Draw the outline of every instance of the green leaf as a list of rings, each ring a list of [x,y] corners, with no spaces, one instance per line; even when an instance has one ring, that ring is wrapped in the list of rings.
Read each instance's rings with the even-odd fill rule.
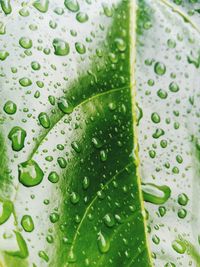
[[[36,1],[33,5],[24,3],[23,10],[17,15],[20,6],[16,3],[10,16],[6,17],[6,34],[2,36],[5,50],[9,50],[9,55],[2,64],[1,91],[2,114],[4,121],[1,128],[5,141],[8,167],[12,176],[13,186],[9,191],[14,207],[15,230],[17,241],[15,249],[1,248],[3,255],[2,264],[11,267],[19,266],[19,261],[28,266],[102,266],[106,265],[117,266],[150,266],[151,262],[146,233],[145,215],[140,185],[135,130],[136,121],[134,97],[135,91],[134,73],[136,4],[128,1],[110,1],[107,5],[101,1],[94,3],[87,1],[67,1],[59,5],[54,1]],[[24,226],[23,218],[29,218],[30,229]],[[11,108],[15,106],[16,112],[12,112]],[[5,108],[5,103],[13,104]],[[9,227],[4,225],[4,231]],[[19,257],[27,259],[20,261]],[[5,186],[9,185],[6,179]]]
[[[138,132],[140,168],[143,183],[147,185],[147,192],[144,192],[144,198],[149,202],[144,205],[148,211],[149,217],[148,222],[153,256],[155,266],[199,266],[200,262],[199,231],[200,220],[199,203],[200,192],[199,173],[199,112],[199,43],[200,39],[199,30],[199,17],[194,11],[199,5],[198,1],[178,1],[174,0],[150,1],[139,1],[138,16],[138,26],[136,64],[137,102],[144,117],[139,121]],[[170,197],[167,197],[167,192],[163,187],[171,191]],[[163,134],[155,135],[156,131]],[[161,202],[165,197],[167,201]],[[160,63],[160,69],[156,68]],[[155,184],[151,188],[149,184]],[[163,68],[165,72],[161,75]]]
[[[2,44],[0,52],[0,65],[0,111],[1,117],[0,148],[0,267],[19,267],[113,266],[134,266],[138,267],[165,266],[199,266],[200,259],[199,206],[200,195],[199,170],[200,149],[199,120],[199,68],[200,64],[199,43],[199,2],[194,0],[115,0],[107,1],[75,0],[55,1],[41,0],[19,3],[6,0],[0,2],[2,8],[0,26],[0,40]]]

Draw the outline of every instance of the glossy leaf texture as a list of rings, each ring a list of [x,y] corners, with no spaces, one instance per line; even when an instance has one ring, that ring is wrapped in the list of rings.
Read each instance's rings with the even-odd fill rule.
[[[86,0],[44,1],[38,0],[20,4],[20,1],[1,1],[1,33],[0,38],[2,50],[0,51],[1,67],[0,87],[1,93],[1,201],[0,234],[1,266],[11,267],[22,266],[44,267],[49,266],[57,267],[76,266],[151,266],[151,261],[147,241],[140,181],[138,173],[138,164],[135,131],[136,122],[134,93],[135,22],[136,14],[135,2],[116,0],[107,2]]]
[[[199,165],[200,116],[199,61],[200,24],[198,12],[200,6],[199,1],[176,0],[172,1],[164,0],[160,1],[147,0],[138,2],[139,6],[138,13],[136,78],[137,84],[137,96],[139,124],[138,129],[140,168],[145,193],[143,198],[149,203],[145,203],[149,216],[148,222],[152,253],[155,266],[200,266],[200,259],[199,254],[200,250],[199,241],[200,210],[199,201],[200,196]]]

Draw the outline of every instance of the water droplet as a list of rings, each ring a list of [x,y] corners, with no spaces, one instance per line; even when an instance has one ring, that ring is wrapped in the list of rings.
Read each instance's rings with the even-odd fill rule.
[[[167,43],[169,48],[175,48],[176,46],[176,42],[174,40],[170,39],[168,39]]]
[[[97,148],[101,148],[102,147],[102,143],[98,138],[94,137],[93,139],[92,137],[92,142],[95,147]]]
[[[73,107],[71,103],[65,98],[64,99],[63,97],[59,99],[58,103],[58,107],[63,113],[68,114],[72,113],[73,111]]]
[[[161,206],[158,208],[160,216],[163,217],[166,213],[166,208],[163,206]]]
[[[32,85],[32,81],[28,78],[26,77],[24,77],[19,80],[20,85],[24,87],[28,87],[28,86]]]
[[[165,185],[161,186],[156,185],[151,183],[145,183],[147,184],[142,184],[142,188],[144,200],[151,203],[159,205],[157,204],[163,204],[169,199],[171,195],[171,191],[169,187]]]
[[[34,62],[31,62],[31,66],[34,71],[35,69],[35,71],[40,69],[41,68],[40,64],[36,61],[32,61]]]
[[[162,99],[166,99],[168,95],[168,94],[165,90],[161,89],[160,88],[157,92],[157,95]]]
[[[20,127],[16,126],[12,128],[8,135],[8,138],[11,140],[12,144],[12,149],[15,151],[20,151],[24,146],[24,144],[26,136],[26,131]]]
[[[102,162],[103,160],[103,162],[107,160],[107,154],[105,150],[101,150],[100,153],[100,158]]]
[[[1,214],[0,215],[0,225],[6,222],[10,217],[13,211],[13,205],[11,201],[7,200],[4,201],[0,199]]]
[[[47,129],[48,128],[50,127],[50,120],[48,115],[46,114],[48,113],[42,112],[41,112],[38,117],[39,121],[41,125],[42,126]]]
[[[183,159],[181,155],[177,155],[176,158],[176,160],[180,165],[183,161]]]
[[[58,221],[60,217],[58,213],[54,212],[50,214],[49,218],[52,223],[54,223],[58,222]]]
[[[82,152],[81,151],[81,148],[79,144],[75,141],[71,143],[72,148],[78,153]]]
[[[47,12],[48,11],[49,1],[50,0],[36,0],[35,2],[34,0],[33,6],[39,11],[43,13]]]
[[[117,48],[120,52],[124,52],[126,49],[126,44],[124,40],[120,38],[116,38],[118,39],[115,39],[116,46]]]
[[[6,15],[10,14],[12,12],[12,8],[10,2],[10,0],[2,0],[0,1],[1,7],[3,11]]]
[[[56,38],[53,40],[54,54],[60,56],[65,56],[69,54],[70,50],[69,44],[63,40],[58,38]]]
[[[26,17],[30,15],[29,11],[25,8],[23,8],[19,10],[19,13],[22,17]]]
[[[62,167],[62,169],[66,168],[67,164],[67,160],[66,162],[65,158],[61,157],[58,157],[57,161],[61,169]]]
[[[113,11],[112,7],[111,7],[107,4],[104,3],[103,5],[103,9],[104,13],[107,17],[112,17],[113,15]]]
[[[158,245],[160,242],[160,238],[156,235],[155,234],[152,238],[152,240],[154,243],[154,244]]]
[[[154,112],[153,114],[152,112],[151,119],[154,123],[159,123],[160,121],[160,117],[158,113]]]
[[[154,137],[152,138],[156,138],[156,139],[164,135],[165,132],[163,132],[165,131],[159,128],[157,128],[155,132],[152,136]]]
[[[83,188],[84,190],[88,189],[88,188],[90,184],[89,178],[88,177],[84,177],[83,182],[82,181]]]
[[[171,92],[178,92],[179,91],[179,87],[177,83],[173,82],[171,84],[170,82],[169,88]]]
[[[78,4],[77,0],[65,0],[64,3],[65,7],[69,10],[73,12],[75,12],[79,11],[79,2]]]
[[[0,50],[0,60],[3,61],[9,56],[9,53],[8,52],[4,50]]]
[[[41,251],[43,250],[39,251],[38,256],[42,259],[47,262],[49,261],[49,258],[45,251]]]
[[[78,12],[80,13],[77,13],[76,17],[77,21],[81,22],[82,23],[86,22],[87,20],[88,22],[88,15],[87,14],[83,12]]]
[[[184,193],[182,193],[178,195],[178,203],[183,206],[186,206],[189,200],[188,196]]]
[[[53,183],[57,183],[59,180],[59,174],[58,176],[57,172],[53,171],[49,174],[48,179],[49,181]]]
[[[110,242],[106,236],[101,232],[99,232],[98,235],[97,241],[98,247],[101,253],[107,253],[109,251],[110,247]]]
[[[167,263],[163,266],[166,267],[176,267],[176,265],[174,263],[170,262]]]
[[[26,37],[21,37],[19,41],[19,43],[22,48],[29,49],[32,47],[32,40],[30,38]]]
[[[172,242],[172,247],[176,252],[180,254],[184,254],[186,250],[186,246],[183,242],[179,240],[176,240]]]
[[[43,178],[44,174],[42,170],[37,163],[33,160],[29,160],[27,161],[22,163],[18,165],[19,178],[19,182],[23,184],[25,186],[30,187],[35,186],[41,183]]]
[[[157,62],[156,64],[155,62],[154,69],[155,73],[161,76],[165,74],[166,70],[166,66],[162,63],[161,62]]]
[[[106,226],[111,227],[113,227],[115,224],[115,219],[113,215],[109,213],[105,215],[103,219],[104,222]]]
[[[4,23],[0,21],[0,34],[2,35],[6,33],[6,28]]]
[[[178,217],[182,219],[186,217],[187,213],[187,211],[186,210],[182,208],[183,209],[179,209],[178,212]]]
[[[17,105],[13,102],[9,100],[10,101],[8,101],[5,103],[3,108],[6,113],[10,115],[12,115],[16,113],[17,109]]]
[[[80,54],[84,54],[86,51],[85,45],[79,42],[76,42],[75,45],[76,51]]]
[[[34,229],[34,223],[31,216],[29,215],[25,215],[22,217],[21,224],[23,228],[26,232],[32,232]]]
[[[70,200],[72,204],[77,204],[79,202],[80,198],[81,197],[77,194],[79,193],[73,192],[72,192],[70,196]]]

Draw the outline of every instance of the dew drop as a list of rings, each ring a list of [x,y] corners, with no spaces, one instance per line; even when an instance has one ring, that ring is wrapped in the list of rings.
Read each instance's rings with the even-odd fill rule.
[[[166,72],[166,67],[163,63],[159,62],[157,62],[156,64],[155,62],[154,69],[155,73],[159,75],[160,76],[164,75]]]
[[[97,242],[99,250],[101,253],[107,253],[109,251],[110,247],[110,242],[106,236],[101,232],[99,232],[98,235]]]
[[[70,50],[69,44],[65,41],[59,38],[56,38],[53,40],[54,54],[60,56],[65,56],[69,54]]]
[[[169,199],[171,195],[171,191],[169,187],[165,185],[161,186],[156,185],[151,183],[145,183],[147,184],[142,184],[142,188],[144,199],[145,201],[158,205],[163,204]]]
[[[26,131],[20,127],[16,126],[12,128],[8,135],[8,138],[11,140],[12,144],[12,149],[15,151],[20,151],[24,146],[25,139],[27,134],[26,135]]]
[[[7,101],[4,105],[3,109],[7,114],[11,115],[15,114],[17,110],[17,106],[14,102],[9,100],[10,101]]]
[[[35,186],[41,183],[44,175],[43,171],[41,169],[37,163],[33,160],[29,160],[27,161],[22,163],[18,165],[19,181],[19,182],[23,184],[24,186],[29,187]]]
[[[21,224],[23,228],[26,232],[32,232],[34,229],[34,223],[31,216],[29,215],[25,215],[22,217]]]
[[[40,125],[47,129],[48,128],[50,127],[50,120],[48,115],[46,114],[48,113],[42,112],[38,115],[38,119],[40,123]]]
[[[75,12],[79,11],[79,4],[77,0],[65,0],[64,3],[65,7],[69,10],[73,12]]]

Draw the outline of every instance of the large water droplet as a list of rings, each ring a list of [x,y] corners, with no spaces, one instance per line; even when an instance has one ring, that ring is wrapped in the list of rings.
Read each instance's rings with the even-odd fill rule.
[[[36,0],[35,2],[34,0],[33,6],[39,11],[43,13],[47,12],[48,11],[49,1],[50,0]]]
[[[4,50],[0,50],[0,60],[3,61],[9,56],[9,53],[8,52]]]
[[[49,181],[53,183],[57,183],[59,180],[59,174],[58,176],[57,172],[53,171],[49,174],[48,179]]]
[[[54,54],[60,56],[65,56],[69,54],[70,50],[69,44],[63,40],[59,38],[56,38],[53,40]]]
[[[73,12],[77,12],[79,9],[79,4],[77,0],[65,0],[64,3],[65,7],[69,10]]]
[[[32,81],[28,78],[26,77],[24,77],[20,79],[19,80],[20,85],[24,87],[28,87],[28,86],[32,85]]]
[[[48,115],[46,114],[48,113],[42,112],[41,112],[38,117],[39,121],[41,125],[42,126],[47,129],[48,128],[50,127],[50,120]]]
[[[97,241],[98,247],[101,253],[107,253],[109,251],[110,247],[110,242],[106,236],[101,232],[99,232],[98,235]]]
[[[10,115],[12,115],[16,113],[17,109],[17,108],[16,104],[12,101],[8,100],[10,101],[8,101],[5,103],[3,108],[6,113]]]
[[[7,15],[11,13],[12,12],[12,8],[10,2],[10,0],[1,0],[0,2],[3,12]]]
[[[169,198],[171,194],[171,191],[169,187],[165,185],[161,186],[156,185],[151,183],[145,183],[147,184],[142,184],[142,188],[144,200],[151,203],[159,205],[160,204],[164,204]]]
[[[185,193],[182,193],[178,195],[178,203],[183,206],[186,206],[189,200],[188,197]]]
[[[44,175],[43,171],[41,169],[37,163],[33,160],[29,160],[27,161],[22,163],[18,165],[19,178],[19,182],[23,184],[25,186],[30,187],[35,186],[41,183],[42,180]]]
[[[12,144],[12,149],[15,151],[20,151],[24,146],[24,144],[26,136],[26,131],[20,127],[16,126],[17,127],[13,127],[10,132],[9,131],[8,138],[11,140]]]
[[[157,62],[156,64],[155,62],[154,69],[155,73],[161,76],[165,74],[166,70],[166,66],[162,63],[161,62]]]
[[[73,109],[73,107],[71,103],[65,98],[64,99],[63,97],[59,99],[58,102],[58,107],[63,113],[68,114],[72,113]]]
[[[0,211],[1,209],[0,216],[0,225],[6,222],[10,217],[13,211],[13,205],[11,201],[7,200],[3,201],[4,200],[0,200]]]
[[[20,46],[26,49],[30,49],[32,46],[32,40],[30,38],[26,37],[21,37],[19,41]]]
[[[21,224],[23,228],[26,232],[32,232],[34,229],[34,223],[31,216],[29,215],[25,215],[22,217]]]
[[[176,252],[180,254],[184,254],[186,250],[186,245],[184,244],[185,243],[179,240],[176,240],[172,242],[172,247]]]

